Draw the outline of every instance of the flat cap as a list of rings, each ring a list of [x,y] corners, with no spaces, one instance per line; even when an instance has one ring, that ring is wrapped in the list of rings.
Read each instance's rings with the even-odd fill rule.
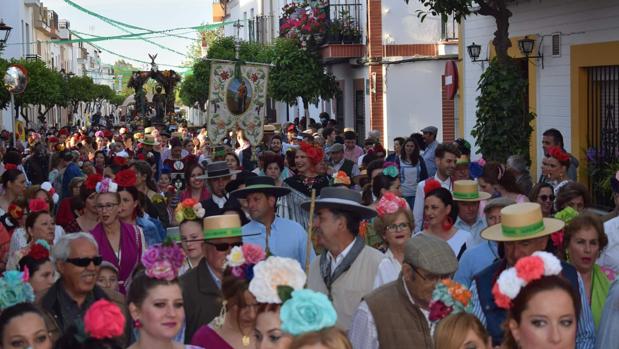
[[[423,133],[431,133],[435,135],[436,135],[438,131],[437,127],[433,126],[427,126],[420,131]]]
[[[340,152],[344,151],[343,145],[340,143],[335,143],[329,147],[327,151],[327,153]]]
[[[445,275],[455,273],[458,267],[458,261],[453,251],[447,242],[436,237],[421,233],[408,240],[405,245],[404,258],[404,262],[416,268],[420,268],[430,273],[437,275]]]

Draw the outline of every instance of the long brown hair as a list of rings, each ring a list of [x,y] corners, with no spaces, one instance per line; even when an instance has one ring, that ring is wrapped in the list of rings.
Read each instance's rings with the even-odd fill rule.
[[[289,349],[299,349],[305,346],[309,346],[319,344],[330,349],[353,349],[352,345],[343,331],[334,327],[329,327],[316,332],[310,332],[297,337],[293,341]]]
[[[484,341],[488,339],[488,334],[486,330],[479,320],[474,315],[467,313],[451,314],[439,322],[434,332],[434,347],[437,349],[452,349],[459,348],[465,340],[468,332],[471,330],[480,338]]]

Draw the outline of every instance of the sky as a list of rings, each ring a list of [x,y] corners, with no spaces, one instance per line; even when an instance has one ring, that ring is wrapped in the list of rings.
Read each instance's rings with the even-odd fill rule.
[[[212,23],[212,0],[71,0],[75,3],[93,12],[120,22],[152,30],[163,30],[182,27],[188,27]],[[84,13],[68,4],[63,0],[40,0],[46,7],[57,12],[60,19],[67,19],[70,23],[70,29],[99,36],[108,36],[121,35],[126,33],[91,15]],[[134,58],[145,61],[150,61],[148,54],[157,54],[156,63],[161,64],[181,65],[186,59],[184,56],[171,52],[141,40],[109,40],[94,43],[103,48]],[[164,37],[151,39],[162,45],[184,54],[187,53],[191,40],[174,37]],[[121,58],[103,51],[102,55],[102,62],[112,64]],[[197,33],[187,30],[175,32],[189,38],[195,38]],[[144,64],[129,61],[138,68],[147,68]],[[135,33],[139,30],[128,29]]]

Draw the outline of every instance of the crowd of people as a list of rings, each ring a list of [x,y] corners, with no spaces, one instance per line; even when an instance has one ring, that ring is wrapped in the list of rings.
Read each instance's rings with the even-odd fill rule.
[[[205,129],[165,124],[81,128],[71,127],[28,130],[26,141],[0,148],[0,349],[17,348],[132,348],[240,349],[251,348],[306,349],[475,348],[616,348],[615,332],[619,329],[619,290],[614,281],[619,268],[619,172],[610,178],[615,207],[610,213],[594,208],[588,187],[577,181],[578,161],[565,150],[561,133],[551,128],[542,134],[543,161],[539,180],[532,179],[526,157],[515,153],[505,164],[482,159],[471,161],[471,145],[463,139],[438,143],[436,126],[429,126],[406,137],[394,138],[392,152],[382,145],[380,132],[371,131],[359,146],[360,135],[322,114],[320,123],[300,121],[264,127],[263,143],[253,146],[239,129],[222,140],[210,140]]]

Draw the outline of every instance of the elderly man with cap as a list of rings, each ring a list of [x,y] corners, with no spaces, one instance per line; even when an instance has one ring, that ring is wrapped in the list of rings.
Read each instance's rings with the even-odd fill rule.
[[[467,249],[480,244],[484,242],[480,235],[481,231],[487,226],[484,218],[479,214],[481,201],[490,199],[491,195],[488,193],[479,191],[479,187],[476,181],[470,180],[459,180],[454,182],[452,192],[453,198],[457,205],[458,216],[454,225],[458,229],[470,232],[473,238],[467,242]]]
[[[475,275],[471,288],[474,313],[485,326],[492,338],[493,345],[497,346],[501,344],[504,336],[504,329],[503,325],[507,317],[507,311],[497,306],[495,302],[492,290],[501,272],[515,265],[520,258],[529,256],[538,251],[544,251],[549,246],[549,235],[560,230],[564,227],[563,221],[552,218],[543,218],[541,207],[538,203],[521,203],[508,206],[501,210],[501,223],[493,225],[485,229],[481,234],[484,239],[499,242],[499,253],[501,257],[481,272]],[[583,282],[574,267],[561,261],[561,274],[572,286],[579,295],[581,304],[580,309],[580,316],[577,323],[576,345],[577,349],[593,348],[595,340],[595,329],[592,315]]]
[[[498,252],[497,244],[495,241],[483,240],[483,242],[473,247],[466,250],[459,260],[458,270],[454,276],[454,280],[468,287],[471,285],[474,276],[493,263],[495,260],[500,259]],[[500,197],[489,200],[483,210],[485,218],[484,228],[490,226],[500,223],[501,219],[500,211],[505,207],[516,203],[514,200],[506,197]]]
[[[422,155],[423,158],[427,167],[428,176],[430,177],[434,176],[437,170],[437,167],[435,163],[435,153],[438,143],[436,140],[438,129],[434,126],[429,126],[422,129],[421,131],[423,135],[423,140],[426,146],[426,147]]]
[[[252,220],[243,226],[242,230],[244,234],[258,234],[251,236],[246,236],[242,242],[259,245],[271,255],[296,259],[302,266],[306,265],[307,256],[311,262],[315,255],[311,243],[309,255],[307,249],[307,233],[300,224],[291,220],[282,218],[276,215],[277,198],[286,195],[290,192],[289,188],[275,186],[275,182],[271,177],[263,176],[245,178],[245,188],[236,190],[230,194],[232,198],[245,199],[247,210]]]
[[[432,348],[431,325],[429,318],[429,306],[436,283],[443,279],[451,277],[456,270],[458,262],[451,248],[446,242],[435,237],[423,234],[419,234],[406,242],[404,259],[402,265],[402,270],[398,279],[379,288],[364,297],[353,318],[352,325],[349,333],[349,337],[355,349],[402,348]]]
[[[336,173],[339,171],[344,171],[350,179],[351,178],[358,176],[360,173],[358,166],[352,161],[348,159],[344,158],[344,147],[341,143],[336,143],[327,148],[327,152],[330,161],[331,173]]]
[[[222,296],[221,289],[226,257],[233,246],[242,246],[242,236],[241,223],[239,217],[233,214],[206,217],[203,221],[197,220],[189,222],[183,222],[183,229],[191,229],[202,230],[204,239],[203,250],[204,257],[196,267],[190,270],[179,279],[182,287],[185,313],[185,343],[190,343],[194,334],[199,327],[212,321],[220,313]]]
[[[327,187],[322,189],[320,197],[315,203],[315,217],[314,226],[318,231],[317,236],[319,244],[325,248],[323,254],[312,262],[308,278],[308,288],[326,294],[332,301],[337,313],[337,325],[340,329],[347,330],[350,326],[353,314],[363,297],[372,290],[374,280],[378,267],[384,256],[380,251],[366,245],[363,238],[358,236],[360,220],[374,217],[377,213],[372,209],[360,204],[361,196],[358,192],[342,187]],[[306,202],[301,205],[304,210],[309,210],[311,202]]]
[[[206,179],[212,194],[209,199],[201,202],[201,203],[205,210],[207,216],[217,215],[222,213],[222,209],[228,200],[228,196],[226,192],[226,185],[232,180],[232,176],[242,171],[231,171],[225,161],[216,161],[208,164],[207,166],[205,175],[196,177],[199,179]]]

